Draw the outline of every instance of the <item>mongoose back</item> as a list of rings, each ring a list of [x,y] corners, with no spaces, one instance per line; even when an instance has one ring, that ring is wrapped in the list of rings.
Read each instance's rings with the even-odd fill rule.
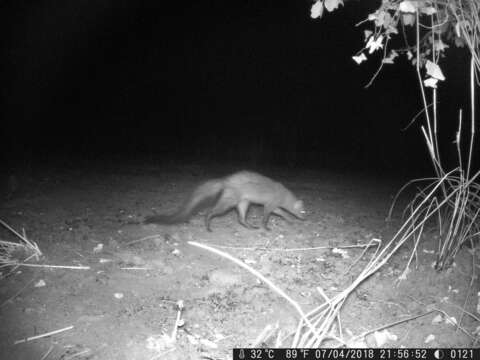
[[[212,205],[205,217],[206,230],[211,231],[211,218],[222,215],[233,208],[237,210],[239,223],[249,229],[256,229],[260,227],[250,224],[246,218],[250,204],[263,205],[263,211],[262,226],[269,231],[268,222],[272,213],[281,217],[289,222],[294,218],[290,215],[303,220],[305,212],[303,202],[282,184],[267,177],[251,171],[241,171],[222,178],[209,180],[197,186],[184,203],[173,213],[147,216],[143,223],[152,224],[174,224],[188,221],[197,210]]]

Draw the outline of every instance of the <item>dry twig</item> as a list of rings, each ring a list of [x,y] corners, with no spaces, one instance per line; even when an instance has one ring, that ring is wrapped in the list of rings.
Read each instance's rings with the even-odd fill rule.
[[[64,328],[53,331],[38,335],[15,341],[14,344],[15,345],[26,342],[35,340],[53,335],[70,330],[74,328],[74,326],[69,326]]]

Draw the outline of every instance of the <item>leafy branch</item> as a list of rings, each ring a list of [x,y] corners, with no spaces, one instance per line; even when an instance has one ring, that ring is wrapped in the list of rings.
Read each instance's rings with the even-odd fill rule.
[[[427,75],[424,81],[424,86],[436,88],[438,81],[446,80],[438,66],[438,61],[445,56],[445,50],[451,46],[468,48],[472,56],[477,74],[480,69],[480,54],[479,50],[480,36],[480,23],[479,19],[480,3],[476,0],[384,0],[379,7],[364,20],[357,25],[369,24],[368,28],[364,30],[364,38],[365,46],[351,58],[359,64],[367,60],[369,56],[379,50],[383,50],[381,65],[368,86],[380,71],[384,64],[394,64],[399,55],[405,55],[415,68],[418,60],[422,69],[426,69]],[[325,11],[332,12],[344,5],[344,0],[316,0],[311,9],[311,18],[320,18],[324,16]],[[416,28],[420,29],[419,38]],[[402,46],[395,46],[401,42]]]

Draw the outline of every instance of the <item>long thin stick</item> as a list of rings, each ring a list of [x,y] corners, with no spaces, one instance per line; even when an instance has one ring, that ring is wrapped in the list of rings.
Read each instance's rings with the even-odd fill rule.
[[[404,319],[400,320],[384,325],[382,325],[376,328],[366,331],[363,333],[352,338],[351,340],[355,340],[363,338],[368,335],[372,333],[386,329],[400,324],[406,322],[428,315],[434,312],[437,312],[437,310],[433,310],[417,315]]]
[[[208,244],[208,246],[212,246],[216,248],[221,248],[226,249],[252,251],[258,250],[275,251],[293,252],[294,251],[307,251],[327,249],[333,249],[338,248],[338,249],[361,248],[366,248],[374,246],[378,246],[376,244],[372,244],[368,243],[368,244],[347,245],[339,246],[321,246],[317,247],[297,248],[269,248],[261,246],[257,247],[243,247],[229,246],[212,244]]]
[[[317,332],[315,328],[303,311],[298,303],[295,301],[282,290],[256,270],[229,254],[219,250],[197,242],[192,241],[188,241],[188,244],[199,247],[214,253],[230,260],[248,271],[268,285],[272,289],[289,302],[297,311],[300,315],[303,321],[307,324],[309,328],[312,333],[317,334]]]
[[[71,266],[57,265],[37,264],[16,263],[15,263],[14,265],[18,266],[35,267],[54,268],[73,269],[83,270],[87,270],[91,269],[90,266]]]
[[[15,345],[42,338],[57,334],[62,332],[70,330],[74,328],[74,326],[73,325],[64,328],[46,333],[40,335],[34,336],[19,340],[15,341],[14,344]]]
[[[136,243],[151,239],[159,238],[162,236],[159,234],[154,234],[156,235],[152,235],[144,237],[139,239],[133,240],[129,242],[126,243],[125,246],[128,246],[133,244]]]

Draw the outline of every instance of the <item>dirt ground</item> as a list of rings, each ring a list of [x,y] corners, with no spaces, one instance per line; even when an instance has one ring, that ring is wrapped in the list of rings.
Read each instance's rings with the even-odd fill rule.
[[[370,249],[361,260],[354,264],[362,248],[348,248],[344,254],[331,250],[335,247],[368,243],[373,237],[388,242],[398,225],[398,218],[389,224],[384,221],[393,196],[402,183],[380,182],[378,178],[319,172],[270,170],[263,173],[283,183],[305,201],[308,212],[307,220],[288,224],[280,218],[271,217],[272,231],[246,229],[238,223],[234,212],[212,220],[213,233],[206,232],[202,214],[194,216],[189,223],[172,226],[144,225],[140,222],[146,215],[172,211],[196,184],[211,177],[227,174],[228,170],[208,170],[192,167],[180,170],[145,167],[138,169],[79,171],[53,171],[18,175],[12,194],[1,199],[0,218],[17,229],[25,229],[27,236],[37,242],[44,255],[39,263],[51,265],[90,266],[90,270],[21,267],[0,281],[0,359],[100,359],[104,360],[183,359],[231,359],[232,347],[250,347],[267,325],[277,326],[284,336],[295,330],[299,319],[294,308],[251,274],[231,261],[187,243],[193,241],[216,246],[247,263],[279,286],[307,311],[323,303],[318,287],[331,297],[343,290],[356,278],[374,252]],[[474,317],[463,313],[462,308],[478,318],[478,278],[471,284],[472,256],[468,249],[462,249],[452,269],[439,273],[432,269],[434,242],[426,236],[418,250],[418,256],[406,280],[398,280],[411,253],[411,247],[401,248],[383,268],[360,285],[345,302],[340,316],[343,339],[438,308],[461,323],[461,329],[439,318],[437,312],[389,327],[390,340],[380,345],[375,335],[368,335],[363,343],[370,347],[466,347],[479,346],[472,335],[480,324]],[[171,336],[177,315],[177,303],[181,300],[184,306],[181,315],[184,324],[178,330],[174,347],[168,347],[167,335]],[[58,334],[14,345],[16,341],[71,326],[74,328]],[[253,207],[248,215],[253,223],[259,223],[261,213]],[[0,239],[7,241],[17,240],[6,229],[0,229]],[[330,247],[331,248],[289,251],[285,249]],[[285,337],[281,347],[288,347],[292,337]],[[275,336],[260,346],[273,346]]]

